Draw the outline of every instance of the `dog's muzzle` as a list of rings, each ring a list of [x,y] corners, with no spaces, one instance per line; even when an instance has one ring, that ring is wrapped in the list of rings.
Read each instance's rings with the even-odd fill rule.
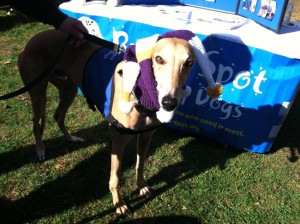
[[[164,110],[169,111],[171,111],[175,109],[178,105],[178,99],[174,97],[172,97],[168,95],[169,96],[165,96],[163,97],[161,102]]]

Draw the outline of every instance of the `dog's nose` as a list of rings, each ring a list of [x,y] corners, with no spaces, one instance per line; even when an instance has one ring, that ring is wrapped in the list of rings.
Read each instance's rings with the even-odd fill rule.
[[[167,111],[171,111],[175,109],[178,105],[178,100],[176,98],[169,96],[164,96],[162,99],[162,103],[163,109],[165,109]]]

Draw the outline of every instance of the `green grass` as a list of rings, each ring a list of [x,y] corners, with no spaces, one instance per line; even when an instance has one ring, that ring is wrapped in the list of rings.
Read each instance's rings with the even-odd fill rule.
[[[51,85],[49,89],[48,114],[45,135],[47,158],[45,162],[39,163],[36,158],[32,131],[31,110],[30,102],[27,93],[6,101],[0,101],[0,211],[1,223],[129,223],[285,223],[300,223],[300,147],[299,109],[300,97],[297,98],[274,144],[270,153],[261,155],[224,147],[216,141],[202,137],[195,138],[165,127],[161,128],[155,135],[146,161],[145,176],[153,190],[153,197],[146,199],[138,197],[134,177],[135,149],[127,149],[123,161],[124,181],[120,189],[133,213],[131,218],[121,218],[115,215],[108,187],[110,164],[110,138],[107,132],[107,125],[98,113],[89,110],[82,96],[78,96],[68,113],[67,124],[72,133],[86,139],[86,143],[76,144],[65,142],[52,118],[57,102],[57,93]],[[29,20],[19,15],[5,16],[4,12],[0,10],[0,74],[1,80],[0,95],[16,89],[22,86],[16,64],[18,54],[32,35],[50,27]]]

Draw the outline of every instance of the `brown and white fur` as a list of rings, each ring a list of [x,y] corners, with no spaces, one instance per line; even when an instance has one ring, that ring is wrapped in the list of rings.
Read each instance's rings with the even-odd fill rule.
[[[32,104],[33,114],[33,131],[36,142],[36,152],[39,160],[45,160],[45,147],[42,140],[45,123],[46,103],[46,92],[49,81],[58,88],[60,101],[54,117],[60,129],[68,141],[83,141],[83,139],[71,135],[66,128],[64,122],[67,110],[76,96],[78,87],[82,87],[82,80],[84,68],[87,61],[94,51],[102,47],[87,41],[82,45],[77,47],[66,45],[64,50],[57,63],[48,78],[40,83],[29,92]],[[164,110],[174,112],[182,97],[182,91],[195,59],[194,53],[189,43],[181,39],[173,38],[165,38],[158,41],[153,50],[152,58],[154,75],[157,82],[157,89],[159,97],[159,103]],[[53,30],[49,30],[38,34],[29,41],[24,50],[20,55],[18,63],[20,74],[25,84],[35,79],[49,64],[56,56],[63,46],[67,36],[59,31]],[[120,170],[123,152],[126,145],[133,136],[120,133],[115,127],[111,126],[109,128],[112,137],[111,168],[109,186],[117,213],[128,215],[130,211],[122,199],[118,190],[121,170]],[[122,61],[115,70],[113,85],[111,114],[125,127],[134,130],[140,130],[147,129],[160,123],[158,119],[153,117],[149,117],[140,113],[134,108],[128,113],[121,112],[118,107],[118,104],[122,98],[122,78],[117,72],[122,69]],[[149,146],[152,136],[155,131],[149,131],[138,134],[137,143],[137,152],[136,175],[137,185],[140,190],[140,195],[150,196],[151,192],[143,176],[143,168],[147,149]],[[71,79],[61,80],[66,75]]]

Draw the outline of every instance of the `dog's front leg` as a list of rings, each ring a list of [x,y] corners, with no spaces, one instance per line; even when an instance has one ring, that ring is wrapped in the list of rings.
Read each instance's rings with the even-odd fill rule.
[[[149,147],[152,137],[152,136],[155,131],[151,131],[139,135],[138,137],[137,146],[137,154],[136,173],[137,185],[140,191],[140,195],[148,197],[152,196],[151,195],[150,187],[147,184],[144,178],[143,172],[144,168],[144,164],[146,157],[147,150]]]
[[[116,131],[113,127],[110,128],[112,135],[112,143],[111,164],[111,168],[110,175],[109,188],[112,195],[113,201],[113,203],[116,208],[116,213],[122,215],[127,215],[127,216],[131,215],[131,213],[124,201],[122,199],[119,190],[119,182],[121,175],[121,163],[123,155],[124,148],[127,142],[127,140],[126,136],[122,135]]]

